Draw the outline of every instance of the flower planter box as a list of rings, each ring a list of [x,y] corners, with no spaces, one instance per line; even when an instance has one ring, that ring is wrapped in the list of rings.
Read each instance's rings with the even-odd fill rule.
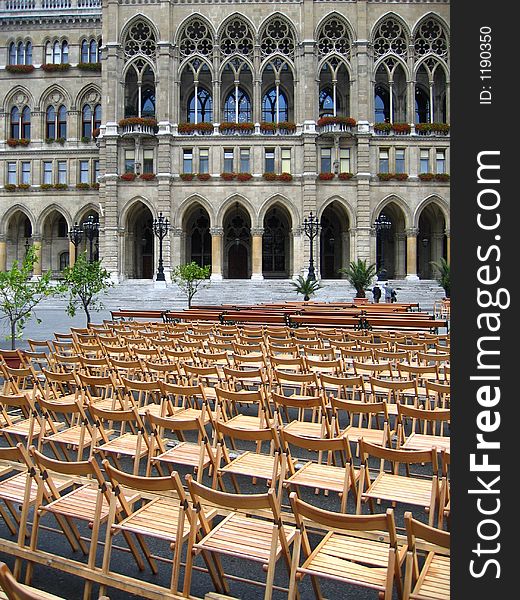
[[[121,175],[120,174],[120,179],[124,181],[134,181],[136,177],[136,174],[134,173],[125,173]]]
[[[192,135],[196,134],[203,135],[209,135],[213,134],[214,129],[212,124],[204,122],[202,123],[182,123],[178,124],[178,133],[182,135]]]
[[[432,181],[435,177],[436,176],[432,173],[420,173],[418,176],[421,181]]]
[[[269,173],[264,173],[263,176],[264,180],[269,181],[276,181],[277,179],[277,175],[274,173],[273,173],[267,172]]]
[[[129,118],[124,118],[119,121],[119,126],[122,127],[133,125],[141,125],[147,127],[156,127],[157,123],[156,119],[151,117],[127,117]]]
[[[76,184],[76,189],[85,190],[86,190],[90,189],[90,185],[87,183],[80,183]]]
[[[322,172],[318,174],[318,179],[322,181],[331,181],[334,177],[334,173],[330,172]]]
[[[338,174],[338,179],[343,180],[348,180],[352,179],[353,175],[353,173],[347,172],[343,172]]]
[[[97,62],[99,63],[78,63],[77,66],[78,69],[86,71],[93,71],[100,72],[101,70],[101,63]]]
[[[197,173],[197,178],[201,181],[208,181],[211,177],[212,176],[208,173],[199,173],[198,175]]]
[[[288,173],[281,173],[281,174],[277,176],[277,179],[282,182],[290,182],[294,179],[293,178],[292,174]]]
[[[24,183],[20,184],[18,184],[17,188],[21,190],[27,190],[31,188],[30,184]]]
[[[54,188],[57,190],[66,190],[68,189],[68,185],[63,183],[58,183],[54,185]]]
[[[14,184],[5,184],[4,187],[5,190],[9,192],[15,192],[17,188],[18,187]]]
[[[231,135],[235,134],[248,135],[252,134],[254,131],[254,123],[250,122],[236,123],[224,122],[219,125],[219,131],[224,135]]]
[[[142,180],[147,181],[151,181],[155,179],[156,177],[157,176],[153,173],[144,173],[139,176],[139,178]]]
[[[181,173],[180,176],[181,180],[186,181],[192,181],[194,178],[194,174],[190,173]]]
[[[252,180],[252,174],[250,173],[238,173],[236,177],[237,180],[241,182],[245,182],[250,180],[251,178]]]
[[[237,174],[228,172],[224,172],[220,174],[220,177],[225,181],[231,181],[235,179]]]
[[[27,74],[33,72],[35,69],[34,65],[6,65],[6,71],[13,74]]]
[[[61,72],[66,71],[70,69],[70,64],[68,63],[60,63],[58,64],[45,64],[41,65],[41,69],[45,71],[46,72]]]

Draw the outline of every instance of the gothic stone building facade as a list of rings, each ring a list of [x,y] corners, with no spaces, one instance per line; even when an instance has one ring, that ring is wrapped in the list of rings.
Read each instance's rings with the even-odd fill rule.
[[[322,226],[315,243],[316,269],[322,278],[340,278],[339,269],[358,257],[377,263],[392,278],[432,278],[431,261],[450,256],[449,182],[449,3],[445,0],[65,0],[1,0],[0,5],[0,269],[6,269],[35,243],[40,259],[35,271],[51,269],[56,275],[75,255],[67,233],[91,216],[100,222],[99,234],[92,247],[116,280],[154,278],[159,250],[152,223],[161,214],[169,218],[170,230],[164,242],[164,269],[192,260],[212,267],[212,278],[289,278],[306,271],[310,248],[302,224],[312,211]],[[89,249],[85,237],[77,250]]]

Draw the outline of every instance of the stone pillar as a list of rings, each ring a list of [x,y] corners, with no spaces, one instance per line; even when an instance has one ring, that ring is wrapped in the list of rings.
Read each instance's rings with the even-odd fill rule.
[[[417,240],[418,228],[411,228],[406,230],[407,253],[407,257],[406,280],[418,280],[417,269]]]
[[[447,252],[446,259],[448,263],[449,265],[451,261],[451,245],[450,243],[451,239],[450,234],[450,230],[446,228],[445,233],[445,234],[447,238]],[[0,267],[1,269],[1,264]]]
[[[294,227],[291,231],[292,237],[292,265],[291,278],[295,278],[299,275],[303,273],[305,267],[304,262],[304,236],[301,227]]]
[[[263,280],[262,249],[262,244],[264,229],[262,228],[251,228],[252,242],[252,273],[251,280]]]
[[[33,245],[36,257],[36,261],[34,265],[33,273],[35,277],[40,277],[42,274],[42,242],[41,237],[33,236]]]
[[[224,231],[222,227],[212,227],[210,231],[212,238],[212,270],[210,279],[213,281],[220,281],[223,279],[222,274],[222,243]]]
[[[5,272],[7,269],[7,255],[6,240],[4,235],[0,236],[0,271]]]
[[[72,267],[74,266],[76,257],[76,247],[70,240],[69,243],[69,266]]]
[[[406,246],[405,239],[406,241],[406,236],[404,232],[399,232],[395,234],[396,256],[395,279],[402,279],[405,275],[406,271],[405,266]]]

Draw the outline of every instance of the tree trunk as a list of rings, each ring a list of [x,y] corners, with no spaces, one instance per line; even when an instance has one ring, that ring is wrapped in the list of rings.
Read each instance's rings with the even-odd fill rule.
[[[15,350],[16,348],[16,321],[12,322],[11,323],[11,350]]]

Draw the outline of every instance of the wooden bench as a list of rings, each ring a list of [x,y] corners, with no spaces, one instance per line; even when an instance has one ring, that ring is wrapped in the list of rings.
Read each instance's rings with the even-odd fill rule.
[[[160,310],[140,310],[122,309],[118,309],[120,310],[111,311],[111,317],[113,321],[141,320],[152,321],[164,321],[163,316],[166,311]]]

